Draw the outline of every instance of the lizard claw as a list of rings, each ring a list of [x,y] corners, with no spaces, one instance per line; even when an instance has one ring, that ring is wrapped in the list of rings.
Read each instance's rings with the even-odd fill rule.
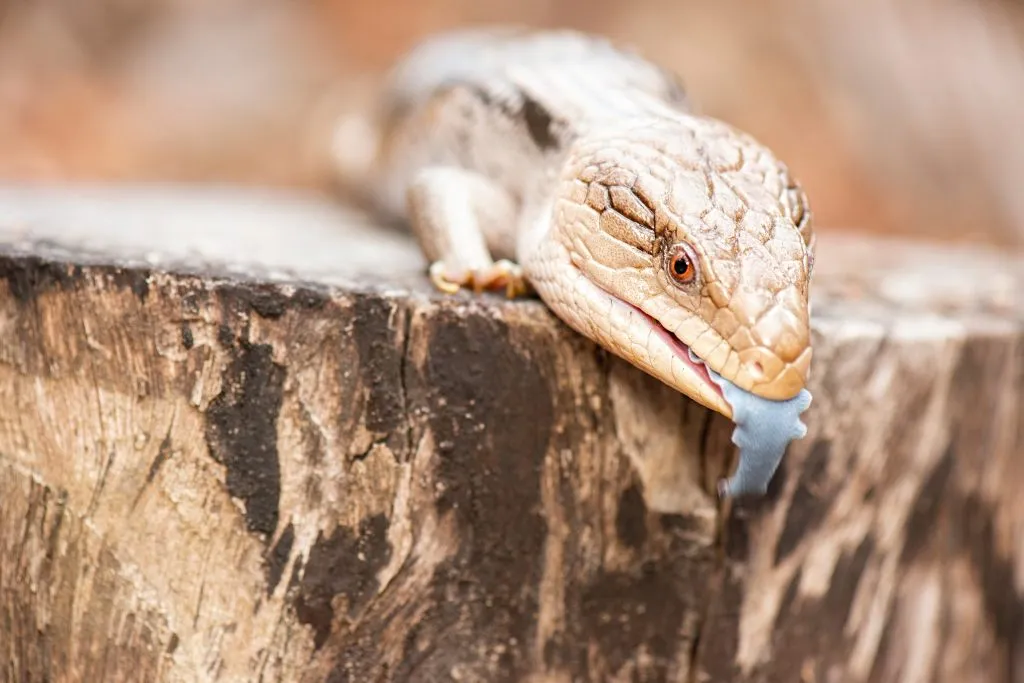
[[[503,258],[484,269],[464,271],[456,275],[449,273],[441,260],[431,264],[429,271],[431,282],[442,292],[453,294],[463,287],[470,287],[477,293],[504,288],[509,299],[528,294],[529,287],[522,270],[521,266]]]
[[[506,259],[502,259],[496,262],[489,268],[479,273],[475,274],[474,287],[477,291],[498,289],[504,286],[507,298],[511,299],[526,294],[529,289],[521,266]]]
[[[444,263],[440,261],[436,261],[429,267],[429,274],[432,284],[439,290],[447,294],[456,294],[466,282],[466,278],[452,279],[445,269]]]

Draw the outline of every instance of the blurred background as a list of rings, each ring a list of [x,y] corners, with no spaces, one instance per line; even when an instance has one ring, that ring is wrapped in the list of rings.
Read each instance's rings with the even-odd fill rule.
[[[819,226],[1018,246],[1024,245],[1024,6],[1009,0],[861,0],[855,3],[825,3],[814,0],[634,0],[628,3],[605,0],[251,0],[0,0],[0,180],[166,180],[277,186],[330,192],[329,135],[337,115],[364,101],[393,60],[426,34],[466,24],[512,23],[543,27],[572,27],[609,35],[680,73],[699,109],[749,131],[777,151],[807,188]]]

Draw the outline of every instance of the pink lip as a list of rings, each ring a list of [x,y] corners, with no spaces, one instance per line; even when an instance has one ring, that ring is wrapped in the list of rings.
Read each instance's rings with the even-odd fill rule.
[[[648,320],[656,334],[664,341],[675,350],[678,357],[699,376],[724,400],[724,395],[720,386],[712,380],[705,363],[696,363],[690,359],[690,348],[654,318],[639,308],[627,302],[623,302]]]

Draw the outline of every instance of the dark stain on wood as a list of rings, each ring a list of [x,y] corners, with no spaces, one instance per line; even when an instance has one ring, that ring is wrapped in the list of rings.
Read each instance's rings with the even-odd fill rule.
[[[1014,560],[1012,556],[1001,553],[995,527],[994,514],[990,507],[974,495],[969,495],[951,514],[957,541],[963,545],[977,575],[977,583],[1004,659],[1004,673],[1007,681],[1018,681],[1024,672],[1018,669],[1020,662],[1019,654],[1024,648],[1024,596],[1017,589]]]
[[[225,286],[225,290],[246,303],[252,310],[265,319],[278,319],[290,310],[315,310],[321,308],[330,300],[326,288],[309,285],[299,286],[292,294],[286,294],[279,284],[247,283],[239,286]]]
[[[296,591],[293,603],[297,619],[314,630],[314,647],[319,650],[327,640],[336,622],[335,602],[341,595],[344,599],[345,616],[355,622],[368,602],[376,595],[378,589],[377,574],[389,561],[392,551],[387,539],[389,523],[387,517],[378,514],[361,520],[357,532],[345,527],[337,527],[329,537],[319,533],[295,587]]]
[[[566,642],[564,631],[557,631],[549,638],[545,642],[542,655],[545,666],[550,670],[563,668],[567,665],[562,654],[565,650]]]
[[[795,574],[783,597],[774,629],[773,656],[755,676],[755,680],[803,680],[807,677],[805,667],[810,666],[815,672],[829,671],[833,665],[845,661],[850,644],[844,632],[844,627],[854,600],[861,576],[875,550],[875,540],[869,536],[864,538],[857,548],[843,553],[836,562],[827,592],[818,600],[809,600],[799,595],[799,586],[802,576],[800,570]]]
[[[821,632],[830,631],[835,643],[843,639],[843,631],[862,575],[875,550],[875,539],[870,535],[863,538],[853,553],[844,552],[837,561],[830,580],[828,590],[823,599],[821,613],[827,616],[827,623],[822,624]]]
[[[620,541],[625,545],[635,550],[642,548],[647,538],[647,527],[646,523],[647,511],[642,492],[638,484],[634,483],[624,490],[620,498],[616,520],[616,531]]]
[[[288,560],[295,540],[294,527],[290,522],[284,529],[278,539],[268,551],[265,560],[265,568],[267,580],[267,596],[272,595],[279,583]]]
[[[743,562],[747,560],[750,550],[750,535],[748,521],[751,513],[740,508],[734,508],[731,514],[724,520],[723,547],[726,557],[735,562]]]
[[[83,266],[52,261],[38,256],[1,256],[0,261],[0,277],[6,281],[11,294],[19,304],[28,304],[41,294],[51,289],[73,289],[82,278]]]
[[[277,418],[281,407],[285,369],[274,362],[272,346],[242,342],[233,351],[235,357],[225,370],[222,380],[222,391],[211,402],[204,416],[206,439],[212,457],[226,467],[226,487],[232,496],[243,501],[247,528],[268,537],[274,533],[278,524],[281,477],[277,445]]]
[[[962,348],[951,382],[953,389],[950,393],[951,436],[954,448],[961,458],[984,457],[974,454],[986,454],[995,448],[1001,430],[994,428],[1000,418],[1001,402],[1008,400],[1019,401],[1007,372],[1011,364],[1012,347],[1003,339],[980,336]],[[1015,405],[1018,415],[1021,406]]]
[[[451,444],[440,457],[439,476],[446,485],[437,502],[441,514],[453,510],[466,531],[487,532],[491,537],[478,540],[514,555],[510,542],[532,549],[540,549],[546,527],[541,516],[539,495],[540,471],[554,423],[551,389],[534,361],[513,348],[504,323],[473,317],[456,320],[441,314],[430,340],[424,382],[431,390],[437,417],[429,422],[438,442]],[[512,509],[535,520],[520,538],[509,537],[500,511]],[[522,557],[511,558],[519,565]]]
[[[145,303],[149,294],[150,288],[149,280],[151,275],[150,271],[146,269],[115,267],[110,269],[110,275],[113,281],[116,285],[130,289],[141,303]]]
[[[612,572],[603,573],[585,589],[581,597],[580,617],[576,624],[582,630],[586,640],[596,646],[600,658],[607,663],[600,671],[616,672],[637,656],[642,646],[652,660],[645,667],[644,681],[666,681],[673,680],[678,635],[685,615],[692,606],[687,598],[689,592],[682,584],[685,580],[673,565],[648,562],[642,565],[639,574]]]
[[[150,290],[149,280],[152,274],[149,269],[113,265],[85,266],[38,256],[20,256],[2,255],[0,259],[0,278],[6,280],[12,296],[21,304],[28,304],[41,294],[54,289],[69,290],[79,287],[86,276],[92,275],[100,277],[118,287],[130,289],[140,302],[145,303]]]
[[[799,585],[802,579],[802,570],[798,568],[788,585],[786,590],[780,602],[778,613],[779,617],[775,626],[777,628],[781,626],[792,616],[796,614],[798,606],[798,597]]]
[[[760,497],[754,496],[737,498],[738,504],[747,506],[754,510],[760,510],[775,506],[781,499],[787,481],[790,477],[791,464],[788,458],[784,456],[780,462],[774,474],[768,483],[765,495]]]
[[[977,584],[1004,658],[1003,672],[1007,680],[1018,681],[1023,675],[1019,654],[1024,648],[1024,596],[1017,588],[1014,557],[996,531],[995,514],[991,504],[974,492],[960,493],[961,487],[950,486],[954,495],[948,496],[944,506],[948,512],[945,520],[953,532],[948,542],[966,554],[977,576]],[[981,337],[964,347],[952,383],[957,389],[952,395],[958,399],[953,421],[950,459],[959,464],[986,458],[1005,428],[1001,420],[1010,419],[1013,426],[1017,424],[1013,415],[1020,415],[1020,373],[1015,377],[1006,372],[1020,359],[1020,347],[1015,348],[1000,337]],[[1003,411],[1003,401],[1012,401],[1015,411]]]
[[[235,334],[230,325],[226,323],[221,323],[218,327],[217,339],[221,346],[228,348],[232,347],[235,344],[236,338]]]
[[[901,561],[910,563],[929,551],[938,556],[965,554],[976,576],[976,585],[1003,655],[1000,669],[1006,680],[1016,681],[1022,675],[1017,654],[1024,646],[1024,596],[1016,588],[1013,557],[1002,550],[991,507],[973,491],[965,492],[956,477],[957,467],[986,457],[1003,428],[999,421],[1003,413],[1000,401],[1020,399],[1007,385],[1015,379],[1005,374],[1010,366],[1012,349],[1004,340],[981,337],[962,349],[951,384],[957,389],[951,395],[950,443],[922,489],[906,528],[906,538]]]
[[[938,540],[935,530],[941,514],[950,496],[954,494],[954,489],[949,486],[956,460],[954,450],[950,444],[921,487],[911,509],[905,525],[904,544],[901,551],[900,564],[907,565],[912,563]]]
[[[893,391],[892,395],[896,400],[892,410],[899,416],[899,427],[890,430],[884,448],[888,452],[910,453],[917,449],[921,438],[918,425],[929,424],[927,415],[931,402],[931,398],[938,391],[942,391],[938,376],[933,373],[923,376],[920,370],[913,372],[903,370],[896,373],[892,385],[900,387],[899,391]],[[882,462],[881,478],[886,479],[902,476],[902,461],[888,458]]]
[[[302,412],[302,419],[298,422],[299,432],[301,436],[300,446],[301,452],[305,457],[308,467],[304,469],[304,480],[303,489],[309,505],[314,508],[322,504],[323,498],[323,471],[320,466],[326,457],[327,447],[323,433],[304,405],[300,404],[299,408]]]
[[[401,680],[394,677],[392,667],[381,652],[382,640],[379,634],[388,628],[387,622],[375,622],[375,628],[381,629],[373,633],[362,624],[358,625],[353,633],[346,634],[345,642],[338,650],[335,656],[335,665],[324,675],[319,672],[308,671],[300,678],[294,679],[303,683],[358,683],[375,682],[384,683]],[[324,651],[331,649],[334,642],[330,642]],[[410,683],[419,679],[409,678]]]
[[[459,661],[488,670],[488,680],[515,680],[530,667],[523,644],[528,643],[536,621],[540,577],[547,529],[540,503],[541,468],[548,448],[555,420],[552,395],[556,390],[540,372],[542,348],[528,357],[517,349],[504,322],[442,308],[431,321],[425,365],[409,385],[413,403],[425,402],[428,425],[437,443],[437,479],[441,484],[436,502],[440,516],[451,515],[461,537],[456,554],[436,567],[432,583],[432,604],[419,622],[433,643],[470,630],[480,647],[458,653]],[[434,647],[422,653],[413,639],[394,680],[439,680],[448,678],[456,649]],[[500,644],[504,653],[492,659],[485,650]],[[516,525],[508,524],[508,511],[515,511]],[[506,647],[512,638],[522,645]]]
[[[156,456],[152,462],[147,473],[146,482],[147,485],[151,483],[162,466],[172,454],[172,446],[170,433],[168,433],[161,442]]]
[[[818,439],[812,445],[805,461],[787,513],[786,520],[776,546],[774,563],[778,565],[792,553],[811,528],[822,521],[831,501],[822,495],[832,443],[826,439]]]
[[[365,389],[366,406],[363,416],[366,429],[379,435],[404,436],[405,402],[402,373],[403,365],[403,328],[395,324],[395,316],[403,314],[395,303],[379,296],[357,295],[352,300],[352,316],[351,329],[360,364],[359,374]],[[397,451],[402,444],[392,444],[392,451]],[[349,370],[342,365],[343,372]]]
[[[190,325],[186,322],[181,322],[181,339],[183,347],[187,350],[191,350],[194,345],[194,337]]]
[[[721,590],[707,599],[707,616],[701,626],[699,642],[695,654],[694,669],[689,680],[698,681],[740,681],[735,660],[739,639],[736,616],[742,602],[743,586],[735,572],[727,570],[724,574]]]

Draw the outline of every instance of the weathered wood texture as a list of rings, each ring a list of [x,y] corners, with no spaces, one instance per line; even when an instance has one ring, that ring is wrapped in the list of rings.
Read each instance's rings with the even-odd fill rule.
[[[712,493],[715,480],[732,465],[731,426],[568,331],[538,303],[433,294],[416,273],[422,265],[408,243],[389,236],[385,242],[322,205],[270,205],[243,212],[244,196],[201,201],[187,195],[32,196],[20,191],[0,196],[5,243],[0,269],[0,673],[2,681],[551,681],[814,681],[1024,681],[1024,316],[1022,263],[995,255],[843,238],[823,239],[815,295],[815,361],[808,437],[792,447],[767,499],[720,508]],[[187,229],[210,265],[181,266]]]

